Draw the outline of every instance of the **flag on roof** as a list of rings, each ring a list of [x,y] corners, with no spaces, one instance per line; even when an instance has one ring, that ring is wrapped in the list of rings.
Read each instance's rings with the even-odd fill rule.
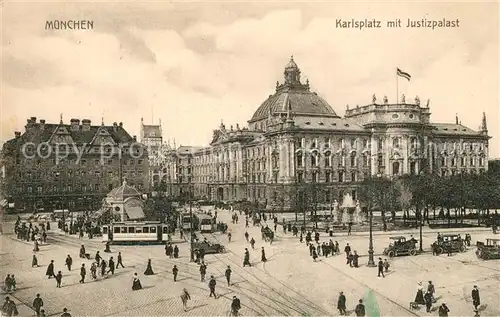
[[[406,78],[409,82],[411,78],[411,75],[409,73],[405,72],[398,68],[397,69],[397,75],[401,77]]]

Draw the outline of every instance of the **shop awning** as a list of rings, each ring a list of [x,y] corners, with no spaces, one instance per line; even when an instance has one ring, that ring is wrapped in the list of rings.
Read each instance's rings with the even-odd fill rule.
[[[126,207],[125,212],[126,210],[127,215],[130,220],[134,220],[141,219],[145,218],[145,215],[141,207]]]

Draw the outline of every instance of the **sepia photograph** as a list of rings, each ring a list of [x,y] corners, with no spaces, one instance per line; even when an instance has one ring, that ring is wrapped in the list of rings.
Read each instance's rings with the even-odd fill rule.
[[[500,4],[496,1],[459,2],[425,1],[177,1],[24,1],[0,0],[1,55],[0,108],[0,269],[3,280],[0,291],[0,316],[356,316],[379,317],[434,316],[500,316],[500,115],[499,24]]]

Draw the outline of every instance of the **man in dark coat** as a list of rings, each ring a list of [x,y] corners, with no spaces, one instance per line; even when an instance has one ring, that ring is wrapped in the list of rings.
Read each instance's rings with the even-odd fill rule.
[[[385,279],[385,276],[383,270],[384,268],[382,258],[379,258],[378,265],[378,276],[379,278],[381,274]]]
[[[81,278],[79,282],[80,283],[84,283],[85,278],[86,274],[86,271],[85,264],[82,264],[80,271],[80,274]]]
[[[233,301],[232,299],[231,308],[232,312],[236,317],[238,314],[238,312],[241,307],[241,304],[239,299],[235,296],[233,296]]]
[[[70,255],[68,254],[66,259],[65,262],[66,265],[69,271],[71,271],[71,268],[73,261]]]
[[[351,248],[348,243],[347,243],[344,249],[346,256],[346,264],[350,264],[349,263],[348,257],[350,252],[351,252]]]
[[[339,311],[341,316],[342,315],[346,315],[346,298],[342,291],[340,294],[338,298],[337,308]]]
[[[41,299],[40,294],[37,294],[36,297],[33,302],[33,307],[35,310],[37,317],[39,317],[40,316],[41,308],[44,304],[42,298]]]
[[[478,307],[480,304],[480,296],[479,291],[477,285],[474,285],[473,288],[471,295],[472,294],[473,305],[476,312],[477,312],[478,308]]]
[[[124,268],[124,266],[122,262],[122,256],[120,251],[118,254],[116,268],[118,268],[121,264],[122,268]]]
[[[444,303],[443,302],[439,308],[438,312],[438,316],[441,317],[448,317],[448,314],[450,311],[446,304]]]
[[[424,296],[424,298],[426,306],[426,312],[429,313],[431,312],[432,305],[433,301],[433,297],[431,292],[429,291],[428,290]]]
[[[212,297],[213,294],[214,298],[218,298],[217,297],[215,293],[216,281],[213,275],[212,275],[208,285],[210,290],[210,294],[209,297]]]
[[[230,282],[231,276],[232,271],[229,265],[228,265],[227,269],[225,271],[225,275],[228,285],[229,286],[230,286]]]
[[[46,277],[47,275],[50,280],[51,277],[55,277],[54,268],[54,260],[51,260],[50,265],[49,263],[46,273]]]
[[[247,266],[245,265],[251,266],[251,264],[249,260],[250,257],[249,252],[247,248],[245,248],[245,252],[244,257],[243,267]]]
[[[61,288],[62,276],[62,272],[60,271],[58,271],[58,273],[55,278],[56,278],[56,286],[57,288]]]
[[[200,266],[199,272],[200,270],[200,276],[201,282],[204,282],[205,280],[206,273],[207,267],[203,261]]]
[[[111,274],[114,274],[115,268],[115,264],[113,258],[114,257],[110,257],[108,265],[109,267],[108,273],[111,272]]]
[[[356,316],[359,317],[364,317],[365,315],[365,307],[363,303],[362,299],[360,299],[358,304],[355,309]]]
[[[101,259],[101,265],[100,263],[101,272],[101,276],[104,276],[106,273],[106,269],[107,265],[105,260],[103,259]]]
[[[172,273],[173,273],[173,278],[175,283],[177,281],[178,269],[176,265],[174,265]]]

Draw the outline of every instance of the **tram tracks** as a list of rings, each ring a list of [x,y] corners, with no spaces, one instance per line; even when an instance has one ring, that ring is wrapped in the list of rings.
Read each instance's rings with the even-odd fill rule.
[[[230,259],[227,259],[242,269],[242,271],[248,274],[257,280],[260,284],[265,286],[272,291],[279,295],[283,299],[289,303],[299,308],[301,310],[294,309],[292,308],[295,313],[299,313],[302,315],[307,315],[311,309],[315,310],[315,315],[330,314],[321,307],[307,298],[304,294],[302,294],[294,289],[289,285],[277,279],[271,275],[266,271],[254,266],[252,270],[256,269],[257,270],[263,273],[272,280],[277,282],[283,287],[294,293],[305,300],[305,302],[283,294],[278,290],[274,287],[267,283],[257,276],[254,272],[246,271],[244,268],[234,261]],[[219,241],[215,235],[211,235],[215,240]],[[236,255],[231,249],[226,249],[230,252],[235,255]],[[308,308],[305,309],[299,306],[305,306]]]
[[[169,276],[168,272],[170,271],[167,265],[171,268],[174,264],[178,266],[183,266],[181,273],[177,277],[186,277],[183,281],[190,286],[207,292],[207,288],[192,283],[200,279],[198,270],[199,266],[193,266],[186,263],[180,262],[167,258],[156,262],[153,266],[156,274],[154,275],[166,280],[173,280],[173,277]],[[244,296],[252,301],[255,306],[259,306],[261,312],[249,305],[242,304],[242,306],[247,308],[255,314],[262,315],[269,315],[269,309],[263,309],[262,306],[266,306],[273,309],[273,307],[264,301],[266,300],[274,302],[272,298],[268,296],[259,296],[264,298],[264,300],[256,298],[255,295],[244,294]],[[134,254],[127,254],[123,256],[126,258],[127,267],[139,267],[146,260],[142,257]],[[79,246],[82,244],[75,241],[70,237],[61,236],[57,237],[51,237],[52,240],[73,246]],[[86,241],[86,251],[91,254],[98,250],[96,246],[101,243],[93,240],[92,246],[88,247],[88,241]],[[225,291],[234,292],[234,289],[218,286]],[[221,296],[230,300],[232,299],[226,296]],[[192,269],[196,269],[197,272],[192,272]],[[249,280],[243,280],[246,282],[251,283]],[[283,314],[283,311],[277,311]],[[219,272],[221,271],[214,266]],[[131,266],[130,264],[136,264]]]

